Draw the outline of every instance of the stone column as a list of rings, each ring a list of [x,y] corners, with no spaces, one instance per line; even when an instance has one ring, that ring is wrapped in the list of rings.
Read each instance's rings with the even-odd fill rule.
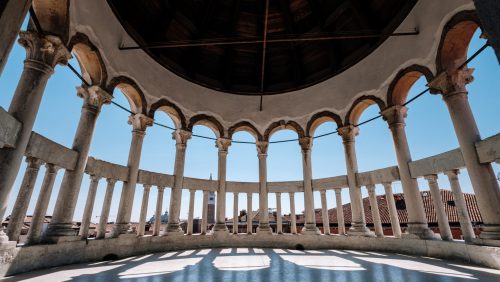
[[[294,192],[290,192],[289,194],[290,202],[290,206],[291,216],[290,214],[291,220],[291,233],[293,234],[297,234],[296,218],[295,209],[295,196]]]
[[[392,188],[392,183],[388,182],[384,182],[383,185],[385,190],[386,200],[390,217],[391,221],[391,227],[395,238],[401,238],[401,229],[400,225],[397,211],[394,199]]]
[[[480,134],[468,101],[468,93],[465,85],[473,81],[472,73],[473,69],[466,68],[459,70],[449,71],[439,76],[428,85],[435,92],[441,93],[449,111],[468,173],[473,187],[484,224],[481,228],[480,238],[487,239],[500,239],[500,197],[500,189],[493,170],[491,164],[480,164],[477,153],[475,143],[481,140]]]
[[[213,229],[214,233],[215,232],[227,233],[228,230],[226,225],[225,218],[226,192],[226,165],[228,150],[231,143],[230,139],[221,137],[217,139],[216,144],[217,149],[218,147],[218,181],[217,202],[216,219],[216,223]]]
[[[340,188],[336,188],[335,191],[336,204],[338,227],[338,234],[340,235],[344,235],[345,233],[344,213],[343,212],[342,198],[341,195],[342,189]]]
[[[85,207],[84,211],[79,232],[79,236],[83,239],[86,239],[88,236],[89,226],[91,222],[91,219],[94,205],[95,201],[96,193],[99,181],[101,178],[100,176],[90,175],[91,181],[88,193]]]
[[[153,125],[153,120],[145,115],[141,114],[134,114],[129,117],[129,124],[131,124],[133,128],[132,133],[132,137],[127,166],[129,170],[129,173],[127,181],[123,183],[121,196],[115,225],[113,229],[112,237],[117,237],[121,234],[129,233],[132,231],[129,230],[133,201],[138,174],[143,142],[147,127]]]
[[[376,193],[375,190],[375,185],[366,185],[367,190],[368,190],[370,206],[375,230],[375,235],[378,237],[384,237],[382,225],[379,210]]]
[[[98,115],[103,104],[109,103],[113,97],[97,86],[89,87],[77,87],[77,95],[83,99],[80,120],[74,138],[72,148],[74,151],[79,152],[76,164],[74,169],[65,171],[57,199],[52,219],[47,231],[48,240],[56,240],[60,236],[71,236],[75,235],[72,226],[73,217],[88,157],[94,131]]]
[[[276,232],[277,234],[281,234],[283,233],[282,226],[283,225],[282,223],[281,198],[281,194],[280,192],[276,192],[276,207],[277,205],[276,212],[276,221],[277,227]]]
[[[311,137],[299,137],[299,143],[301,147],[303,163],[304,202],[305,214],[305,220],[304,227],[301,233],[305,235],[316,235],[320,234],[320,232],[316,225],[315,219],[314,206],[314,201],[312,183],[312,174],[311,151],[312,145],[313,145]]]
[[[144,236],[145,232],[146,219],[149,199],[149,195],[151,187],[151,185],[143,184],[143,188],[144,188],[143,192],[143,196],[141,208],[140,218],[138,230],[138,236]]]
[[[39,169],[43,162],[42,160],[32,157],[26,157],[27,166],[24,177],[15,202],[14,207],[11,213],[7,230],[7,235],[11,241],[18,241],[21,231],[22,225],[23,225],[36,181],[38,175]]]
[[[328,211],[326,195],[326,190],[321,190],[320,192],[322,208],[322,212],[323,228],[323,234],[326,235],[330,235],[330,227]]]
[[[257,141],[257,148],[259,163],[259,225],[257,231],[259,233],[271,234],[272,230],[269,224],[268,194],[267,183],[267,152],[269,143],[266,141]]]
[[[190,190],[190,198],[188,215],[187,230],[187,235],[192,235],[193,233],[193,226],[194,210],[195,192],[197,191],[193,190]]]
[[[176,141],[176,153],[174,167],[174,184],[172,188],[171,198],[170,199],[169,220],[167,226],[167,233],[180,235],[183,235],[184,233],[180,226],[180,213],[182,193],[184,175],[185,157],[186,148],[188,140],[192,137],[192,133],[188,131],[180,129],[176,129],[172,134],[172,138]]]
[[[107,184],[105,196],[103,203],[100,217],[96,239],[101,239],[105,238],[106,230],[112,199],[113,194],[115,185],[116,184],[116,180],[112,179],[107,179]]]
[[[21,164],[33,127],[45,87],[49,78],[54,73],[54,67],[58,64],[66,64],[71,57],[71,55],[59,38],[54,36],[43,36],[33,32],[21,32],[19,42],[26,50],[26,59],[24,62],[24,69],[15,92],[8,111],[12,116],[23,125],[18,135],[14,148],[4,148],[0,150],[0,220],[4,219],[6,209],[9,197],[11,191]],[[2,230],[0,233],[1,241],[7,240],[5,235]],[[0,29],[5,28],[2,25]]]
[[[208,203],[209,191],[205,190],[203,192],[203,201],[202,214],[201,233],[203,235],[207,233],[208,217]]]
[[[252,193],[247,193],[247,234],[252,234],[253,230],[253,218],[252,195],[253,197]]]
[[[236,192],[232,194],[234,195],[233,207],[233,228],[232,233],[234,234],[238,234],[238,221],[239,223],[238,216],[238,193]]]
[[[437,175],[433,174],[431,175],[427,175],[424,177],[428,182],[435,211],[442,240],[453,240],[450,227],[449,222],[440,193],[439,188],[437,181]]]
[[[23,22],[31,5],[32,0],[3,0],[4,4],[0,5],[0,38],[3,38],[0,41],[0,76],[8,59],[9,55],[14,43],[17,36],[21,28]]]
[[[156,207],[155,216],[154,228],[153,232],[153,236],[158,236],[160,235],[161,227],[161,220],[162,210],[163,196],[165,187],[162,187],[158,186],[158,191]]]
[[[58,167],[52,164],[46,164],[46,169],[44,179],[42,185],[40,189],[39,196],[33,214],[32,221],[27,237],[27,244],[36,244],[41,241],[42,229],[45,218],[50,200],[55,179],[57,175]]]
[[[381,112],[381,114],[388,123],[392,134],[402,186],[405,198],[405,203],[408,215],[408,233],[423,239],[434,239],[434,234],[428,227],[422,200],[417,181],[416,179],[412,178],[410,172],[408,164],[412,161],[409,146],[407,140],[405,129],[405,119],[407,115],[407,107],[397,105],[388,108]]]
[[[373,234],[366,226],[361,191],[360,187],[357,184],[356,176],[358,169],[355,146],[355,136],[358,135],[359,129],[351,125],[337,128],[338,133],[342,138],[344,147],[346,166],[349,189],[349,193],[351,201],[352,220],[351,227],[348,232],[348,235],[355,236],[373,236]]]
[[[475,234],[471,223],[465,200],[458,178],[459,170],[455,169],[445,173],[449,180],[454,200],[458,215],[463,237],[466,243],[472,242],[475,237]]]

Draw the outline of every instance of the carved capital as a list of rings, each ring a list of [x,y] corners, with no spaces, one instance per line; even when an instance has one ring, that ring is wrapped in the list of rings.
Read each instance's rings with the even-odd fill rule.
[[[405,125],[405,119],[407,115],[407,108],[403,106],[397,105],[387,108],[380,113],[383,117],[383,119],[387,121],[389,125],[389,126],[398,125]]]
[[[430,88],[433,93],[440,93],[444,96],[451,95],[457,93],[467,93],[466,85],[472,82],[475,78],[471,75],[475,70],[472,68],[463,68],[461,69],[451,70],[444,72],[439,75],[432,81],[428,83],[428,87]]]
[[[359,133],[359,128],[352,125],[346,125],[348,126],[341,127],[337,129],[338,134],[342,137],[343,141],[354,141],[356,135],[357,136]]]
[[[435,183],[437,182],[438,176],[435,174],[432,174],[424,176],[424,180],[425,178],[430,184]]]
[[[259,156],[262,155],[263,155],[267,156],[268,146],[269,146],[269,142],[265,141],[257,141],[256,144],[257,152]]]
[[[313,139],[311,137],[307,136],[299,138],[299,143],[303,152],[311,150],[313,143]]]
[[[341,189],[343,188],[336,188],[334,189],[336,196],[340,196],[341,192]]]
[[[108,184],[108,186],[114,186],[116,183],[117,181],[118,180],[109,178],[107,179],[106,180]]]
[[[180,129],[178,129],[173,132],[172,133],[172,139],[174,139],[175,140],[177,145],[181,145],[185,147],[187,145],[187,141],[192,137],[192,132],[186,130]]]
[[[25,63],[29,66],[51,74],[54,68],[57,64],[66,65],[68,64],[68,60],[72,58],[71,54],[64,45],[59,37],[50,35],[43,36],[36,32],[28,31],[20,31],[18,42],[26,49],[26,59]]]
[[[163,193],[165,188],[166,187],[158,186],[157,187],[159,193]]]
[[[28,156],[25,160],[27,163],[27,168],[33,170],[39,170],[40,166],[44,163],[43,161],[39,159],[34,157]]]
[[[47,163],[45,164],[46,170],[47,173],[56,174],[57,172],[57,171],[61,168],[53,164]]]
[[[152,185],[147,184],[143,184],[143,188],[145,192],[150,190],[152,186]]]
[[[458,175],[460,172],[460,170],[458,169],[455,169],[445,172],[445,175],[451,180],[456,180],[458,179]]]
[[[90,175],[91,182],[99,182],[102,177],[97,175]]]
[[[98,86],[82,86],[77,88],[77,96],[84,100],[84,107],[90,107],[100,109],[103,104],[109,104],[113,97],[101,88]]]
[[[370,185],[366,185],[366,187],[368,191],[369,195],[373,196],[374,194],[375,196],[375,185],[371,184]]]
[[[230,145],[231,145],[232,140],[227,138],[221,137],[216,140],[216,146],[219,150],[219,152],[226,152],[227,154]]]
[[[322,196],[326,196],[326,190],[320,190],[320,195]]]
[[[129,116],[129,118],[128,123],[132,125],[133,129],[133,131],[145,131],[148,126],[152,126],[153,124],[153,119],[143,114],[137,114]]]

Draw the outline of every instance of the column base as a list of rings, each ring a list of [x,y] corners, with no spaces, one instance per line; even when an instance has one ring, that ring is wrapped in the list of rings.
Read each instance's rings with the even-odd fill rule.
[[[0,229],[0,244],[5,244],[9,242],[16,242],[14,241],[9,241],[9,237],[8,236],[5,232],[5,227],[1,226]]]
[[[351,227],[347,232],[347,235],[350,236],[373,237],[375,237],[375,234],[368,228],[367,228],[365,224],[354,223]]]
[[[493,240],[500,240],[500,225],[495,225],[485,224],[480,226],[481,232],[479,236],[480,239]]]
[[[184,232],[180,226],[179,223],[168,223],[164,233],[166,235],[184,235]]]
[[[260,223],[258,227],[257,228],[256,233],[259,234],[272,234],[272,229],[269,225],[268,223]]]
[[[73,239],[67,238],[65,239],[65,237],[75,237],[79,240],[80,238],[72,227],[74,225],[71,223],[61,223],[57,224],[49,224],[49,225],[45,233],[46,234],[42,234],[40,242],[52,244],[53,243],[57,243],[61,241],[66,241],[66,240],[73,241]]]
[[[430,229],[429,229],[427,224],[425,223],[408,223],[408,227],[407,232],[406,234],[402,234],[402,238],[406,238],[411,239],[415,238],[416,239],[433,240],[437,239],[435,233]]]
[[[116,223],[113,227],[111,234],[111,237],[114,238],[118,238],[120,235],[125,234],[130,234],[134,233],[130,228],[130,224],[128,223]]]
[[[316,227],[316,224],[312,223],[306,223],[301,231],[301,234],[304,235],[319,235],[321,234],[320,230]]]
[[[226,224],[224,223],[216,223],[213,228],[212,231],[212,233],[229,233],[229,231]]]

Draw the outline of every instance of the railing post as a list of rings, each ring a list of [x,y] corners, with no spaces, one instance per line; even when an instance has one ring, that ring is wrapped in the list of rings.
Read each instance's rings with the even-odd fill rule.
[[[401,238],[401,229],[398,216],[394,198],[392,188],[392,183],[390,182],[385,182],[381,184],[383,184],[385,192],[387,204],[391,221],[391,227],[395,238]]]
[[[93,209],[95,201],[96,193],[99,181],[101,178],[100,176],[90,175],[91,181],[88,192],[87,197],[86,203],[83,215],[79,232],[79,236],[83,239],[87,238],[88,236],[89,227],[91,220]]]
[[[277,228],[276,233],[278,234],[282,234],[283,232],[282,220],[281,201],[281,192],[276,192],[276,206],[277,204],[276,213],[276,220]]]
[[[105,237],[107,224],[111,205],[114,188],[116,183],[116,179],[107,179],[107,184],[105,196],[103,203],[100,217],[96,239],[104,239]]]
[[[141,208],[140,219],[138,229],[138,236],[144,236],[145,232],[145,225],[146,221],[148,204],[149,200],[149,196],[151,185],[143,184],[143,188],[144,188]]]
[[[238,216],[238,192],[234,192],[233,194],[234,198],[233,205],[233,228],[232,232],[233,234],[237,234],[238,232],[238,221],[239,223]]]
[[[337,214],[338,228],[338,234],[341,235],[345,235],[345,230],[344,215],[343,210],[342,199],[341,194],[342,190],[341,188],[337,188],[335,189],[336,207]]]
[[[190,199],[189,204],[188,219],[186,231],[187,235],[192,235],[193,233],[193,222],[194,212],[195,194],[196,190],[190,190]]]
[[[161,217],[164,191],[165,187],[157,186],[158,191],[157,198],[155,216],[155,218],[153,236],[158,236],[160,235],[161,227]]]
[[[326,190],[321,190],[320,192],[322,208],[322,212],[323,228],[323,234],[326,235],[330,235],[330,231],[329,218],[327,204],[326,194]]]
[[[375,185],[371,184],[370,185],[366,185],[369,195],[369,201],[370,203],[372,216],[375,230],[375,233],[377,237],[384,237],[379,210],[376,193],[375,192]]]
[[[432,174],[430,175],[426,175],[425,178],[428,182],[434,206],[436,213],[439,228],[442,240],[452,240],[453,238],[452,236],[448,218],[442,201],[437,180],[437,175]]]
[[[458,213],[459,221],[461,226],[462,234],[464,239],[467,243],[471,242],[476,237],[472,226],[464,196],[460,186],[460,183],[458,178],[459,170],[455,169],[445,173],[448,177],[453,195],[456,208]]]
[[[295,194],[294,192],[290,192],[289,194],[290,202],[290,206],[291,216],[290,214],[291,220],[291,233],[293,234],[297,234],[296,218],[295,209]]]
[[[252,208],[253,210],[252,203],[252,198],[253,194],[251,193],[247,193],[247,234],[252,234],[253,232],[253,213]]]

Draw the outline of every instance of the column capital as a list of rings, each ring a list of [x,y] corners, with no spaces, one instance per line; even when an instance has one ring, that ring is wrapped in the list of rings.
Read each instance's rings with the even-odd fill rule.
[[[295,194],[295,192],[289,192],[289,196],[290,198],[294,198]]]
[[[110,185],[115,185],[117,181],[116,179],[107,178],[106,180],[109,186]]]
[[[99,180],[103,177],[96,175],[89,175],[89,179],[90,177],[91,181],[96,182],[101,181]]]
[[[133,131],[140,131],[144,132],[148,126],[152,126],[154,120],[151,118],[143,114],[134,114],[130,116],[129,115],[128,123],[132,125],[133,129]]]
[[[461,69],[449,70],[441,73],[430,82],[427,85],[433,93],[441,93],[444,97],[459,93],[467,93],[466,85],[472,82],[475,78],[471,75],[475,70],[472,68],[463,68]]]
[[[143,187],[144,191],[149,191],[151,189],[152,185],[148,184],[143,184]]]
[[[304,136],[299,138],[299,145],[300,145],[303,152],[311,150],[313,143],[313,138],[312,138],[308,136]]]
[[[342,188],[334,188],[335,193],[337,194],[341,194],[341,192]]]
[[[57,173],[57,172],[60,168],[60,167],[50,163],[46,163],[45,165],[46,169],[47,172],[53,174]]]
[[[380,113],[383,117],[383,119],[387,121],[390,127],[394,125],[405,125],[405,118],[407,117],[407,113],[408,109],[404,106],[399,105],[396,105],[389,107],[380,112]]]
[[[320,190],[320,194],[321,196],[326,195],[326,190]]]
[[[458,169],[453,169],[449,171],[446,171],[444,174],[450,178],[457,178],[458,176],[459,173],[460,175],[460,170]]]
[[[356,135],[357,136],[359,133],[359,128],[352,125],[348,125],[346,126],[345,126],[337,128],[338,135],[339,135],[342,137],[343,141],[354,141]]]
[[[432,174],[428,175],[425,175],[424,178],[425,179],[430,183],[436,183],[438,178],[437,174]]]
[[[256,146],[259,158],[261,156],[267,156],[268,147],[269,143],[268,141],[257,141],[256,144]]]
[[[233,192],[234,195],[237,196],[239,195],[239,192]]]
[[[101,108],[103,104],[109,104],[113,98],[110,94],[105,91],[100,87],[95,85],[93,86],[82,86],[76,87],[77,91],[77,96],[84,100],[84,107],[89,107],[97,109]]]
[[[192,132],[187,130],[181,129],[176,129],[176,130],[172,132],[172,139],[176,141],[176,145],[179,145],[185,148],[189,139],[192,137]]]
[[[188,191],[191,193],[189,194],[195,194],[196,192],[197,191],[192,189]]]
[[[165,188],[166,187],[158,186],[157,185],[158,192],[164,192]]]
[[[49,74],[53,73],[53,69],[57,64],[66,65],[68,64],[68,60],[72,58],[71,54],[59,37],[51,35],[42,35],[36,32],[28,31],[20,31],[18,41],[26,50],[26,55],[25,66],[39,70]]]
[[[45,162],[40,159],[34,157],[28,156],[27,156],[25,160],[27,162],[27,166],[29,169],[38,170],[39,170],[40,166]]]
[[[228,138],[222,137],[218,138],[217,138],[216,142],[216,146],[219,150],[219,152],[223,152],[227,153],[229,148],[230,145],[231,147],[232,141],[232,140]]]
[[[207,190],[203,190],[203,195],[208,195],[209,191]]]
[[[276,194],[275,192],[276,196],[281,196],[281,192],[276,192]]]
[[[375,185],[371,184],[367,184],[369,185],[366,185],[366,187],[368,191],[369,195],[375,195]]]

